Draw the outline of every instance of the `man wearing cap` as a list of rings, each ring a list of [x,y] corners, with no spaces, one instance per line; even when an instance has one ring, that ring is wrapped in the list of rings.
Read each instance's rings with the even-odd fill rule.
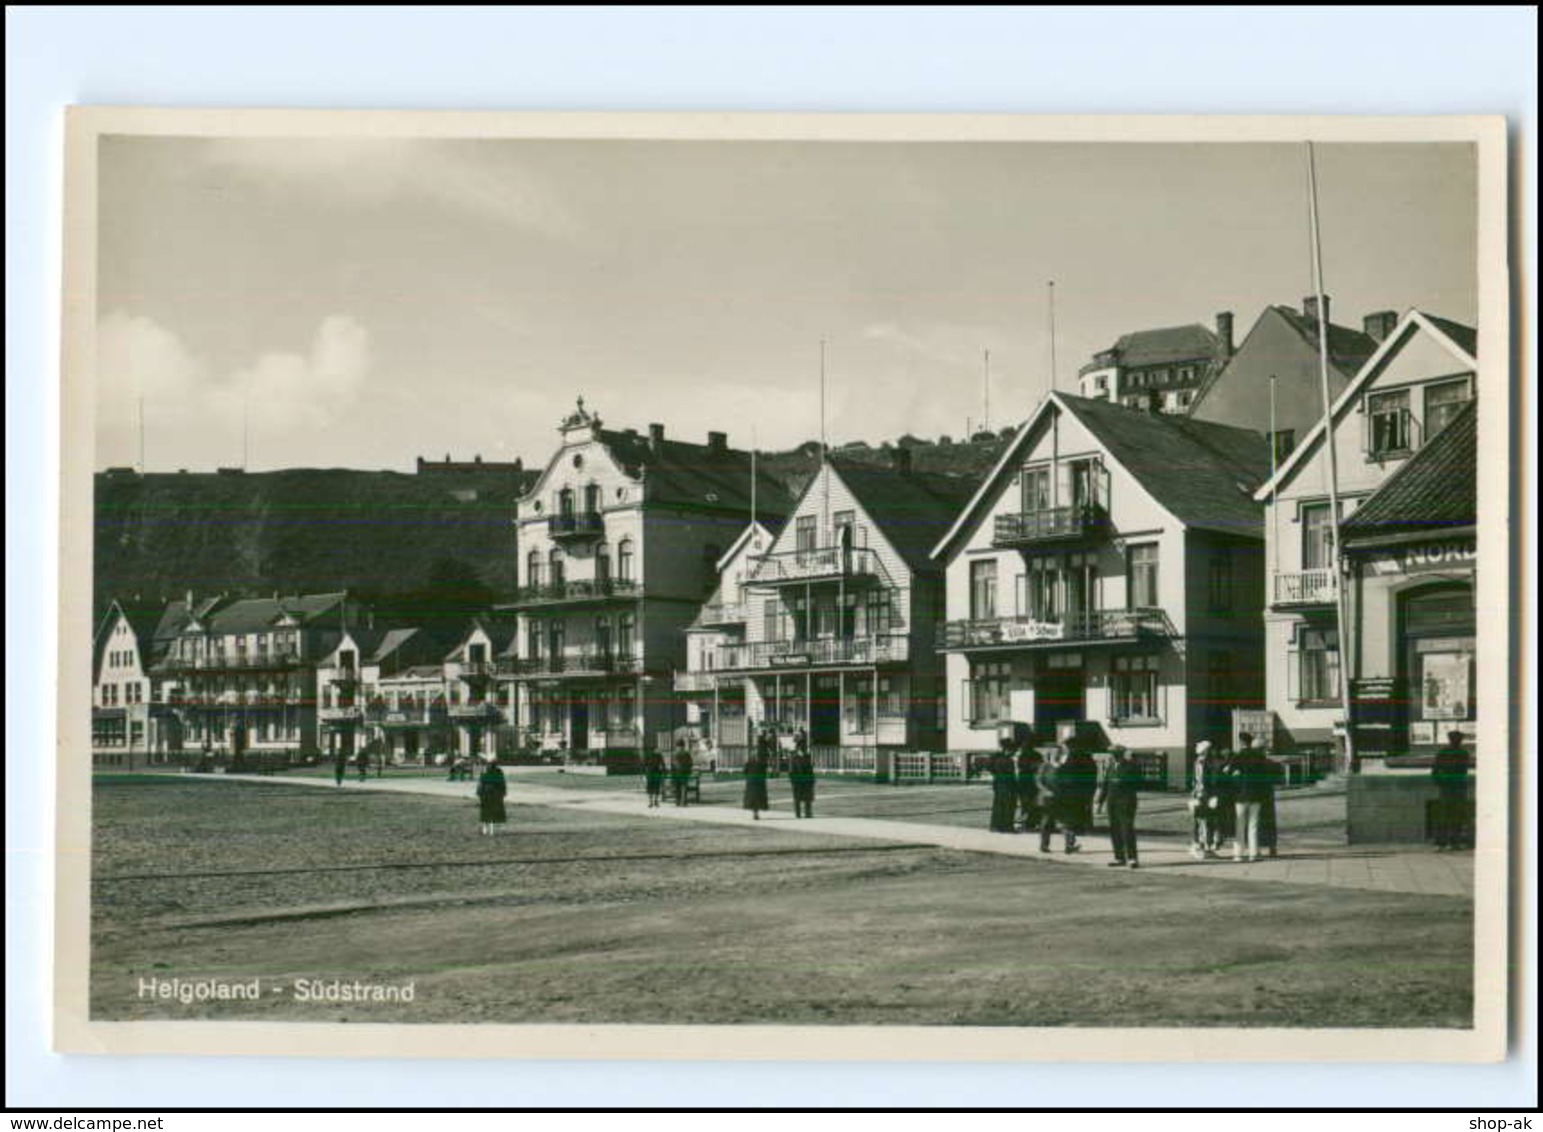
[[[1108,759],[1100,765],[1098,783],[1094,799],[1095,807],[1107,811],[1114,858],[1109,867],[1139,868],[1135,829],[1138,791],[1141,779],[1140,768],[1126,748],[1117,744],[1110,748]]]
[[[1196,859],[1215,856],[1220,843],[1220,792],[1218,788],[1219,767],[1212,755],[1213,744],[1206,739],[1196,743],[1190,806],[1193,813],[1193,843],[1189,853]]]

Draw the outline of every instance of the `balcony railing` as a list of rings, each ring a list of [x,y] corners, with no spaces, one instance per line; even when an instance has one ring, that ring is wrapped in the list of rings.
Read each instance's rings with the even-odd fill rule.
[[[363,723],[365,714],[363,707],[359,705],[339,706],[322,707],[318,709],[318,717],[321,723]]]
[[[903,662],[909,659],[909,638],[904,635],[757,642],[741,645],[724,645],[712,650],[709,661],[714,671],[799,668],[841,665],[870,665]]]
[[[1316,569],[1292,573],[1277,572],[1274,576],[1274,605],[1278,607],[1332,604],[1337,600],[1337,575],[1334,569]]]
[[[676,692],[689,693],[710,692],[717,688],[740,687],[745,679],[742,675],[717,671],[689,671],[674,673],[673,687]]]
[[[484,700],[471,703],[449,704],[448,709],[448,714],[451,719],[465,722],[496,718],[502,714],[498,704],[493,701]]]
[[[528,606],[567,603],[588,602],[618,598],[632,598],[640,595],[641,588],[637,580],[613,578],[596,580],[579,580],[553,584],[522,587],[516,593],[511,606]]]
[[[789,583],[834,580],[868,581],[887,577],[880,559],[872,548],[857,547],[845,549],[837,547],[823,547],[768,554],[754,558],[747,580],[752,585],[777,585]]]
[[[604,520],[600,513],[592,511],[560,513],[548,517],[548,535],[555,540],[569,540],[592,539],[602,537],[604,533]]]
[[[704,626],[736,625],[746,623],[749,618],[749,606],[744,603],[729,603],[715,602],[704,605],[697,619],[697,625]]]
[[[609,675],[624,675],[641,673],[644,668],[644,661],[637,656],[598,652],[571,652],[560,655],[531,658],[516,658],[499,661],[498,670],[501,675],[535,677]]]
[[[1168,637],[1175,633],[1165,611],[1153,608],[1138,608],[1070,613],[1051,620],[1016,617],[949,621],[941,625],[938,637],[940,651],[984,647],[1077,644],[1131,640],[1143,637]]]
[[[301,663],[299,655],[291,649],[273,652],[218,654],[193,658],[170,658],[162,664],[167,669],[173,671],[199,671],[277,669],[292,667]]]
[[[993,545],[1000,547],[1013,547],[1032,542],[1081,539],[1102,534],[1108,525],[1107,512],[1103,506],[1090,503],[998,515],[995,520]]]

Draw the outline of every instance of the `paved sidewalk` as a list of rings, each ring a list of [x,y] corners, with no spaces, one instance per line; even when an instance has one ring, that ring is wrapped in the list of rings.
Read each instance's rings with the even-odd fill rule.
[[[1052,852],[1040,853],[1038,834],[999,834],[967,827],[855,817],[817,817],[799,820],[785,809],[768,812],[757,822],[747,810],[719,805],[649,808],[637,789],[578,791],[534,784],[510,774],[508,802],[649,818],[756,827],[775,837],[778,831],[810,833],[881,841],[928,844],[955,850],[1032,858],[1054,866],[1107,868],[1113,858],[1107,837],[1098,834],[1081,839],[1082,851],[1065,855],[1060,834],[1052,838]],[[1169,833],[1141,841],[1141,873],[1235,880],[1325,885],[1353,889],[1473,897],[1475,862],[1472,852],[1440,853],[1422,845],[1346,846],[1319,841],[1297,846],[1287,843],[1281,857],[1246,863],[1233,862],[1228,856],[1200,862],[1190,858],[1186,841]],[[286,784],[303,784],[325,789],[384,791],[464,798],[475,797],[475,784],[430,777],[371,779],[362,784],[350,779],[340,789],[330,779],[298,777],[282,778]],[[232,780],[274,784],[275,777],[227,775]]]

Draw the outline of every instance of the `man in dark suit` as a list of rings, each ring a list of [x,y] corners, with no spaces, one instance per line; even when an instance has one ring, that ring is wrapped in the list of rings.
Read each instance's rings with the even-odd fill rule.
[[[1104,809],[1108,816],[1114,858],[1109,867],[1139,868],[1135,829],[1138,792],[1141,781],[1140,767],[1124,747],[1117,744],[1111,747],[1108,760],[1099,768],[1099,780],[1095,796],[1095,807]]]
[[[1032,745],[1025,744],[1018,753],[1016,764],[1018,803],[1022,814],[1024,833],[1038,829],[1042,819],[1038,798],[1038,774],[1044,759]]]
[[[1464,734],[1455,730],[1448,733],[1446,746],[1437,751],[1430,774],[1438,792],[1434,833],[1438,851],[1462,849],[1466,843],[1465,835],[1468,782],[1471,759],[1463,744]]]
[[[677,744],[672,770],[674,793],[674,805],[683,807],[687,805],[687,796],[694,763],[690,752],[684,740],[679,740]]]
[[[1074,741],[1069,747],[1068,754],[1057,775],[1060,795],[1063,801],[1065,819],[1068,828],[1069,852],[1077,851],[1076,838],[1088,831],[1092,824],[1093,801],[1097,786],[1098,767],[1095,759],[1080,741]]]

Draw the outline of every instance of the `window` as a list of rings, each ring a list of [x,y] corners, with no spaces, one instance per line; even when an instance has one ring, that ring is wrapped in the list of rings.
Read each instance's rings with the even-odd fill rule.
[[[1427,439],[1434,436],[1462,411],[1471,398],[1469,379],[1465,377],[1452,381],[1434,383],[1426,387],[1424,393],[1424,417],[1425,435]]]
[[[558,547],[550,550],[548,563],[549,567],[550,583],[553,587],[561,587],[564,583],[564,562],[562,552]]]
[[[1208,581],[1208,606],[1211,613],[1231,613],[1233,609],[1233,565],[1230,553],[1222,550],[1212,555],[1209,562]]]
[[[609,546],[606,542],[602,541],[596,545],[595,554],[595,580],[602,584],[609,581],[611,573],[610,554]]]
[[[596,653],[602,657],[609,657],[611,653],[612,640],[611,635],[611,623],[609,617],[602,615],[596,617],[594,627]]]
[[[1284,461],[1295,448],[1295,429],[1284,429],[1268,433],[1272,446],[1274,460],[1278,463]]]
[[[1064,577],[1066,613],[1082,617],[1089,617],[1098,609],[1096,557],[1090,554],[1069,555],[1065,563]]]
[[[1331,703],[1339,701],[1339,649],[1337,632],[1330,629],[1302,625],[1298,632],[1297,648],[1288,669],[1288,677],[1295,676],[1291,697],[1299,703]]]
[[[623,538],[619,544],[617,556],[617,578],[622,581],[634,581],[634,559],[633,544],[631,538]]]
[[[1051,473],[1048,467],[1024,469],[1022,476],[1022,512],[1030,512],[1048,510],[1051,505]]]
[[[995,558],[986,560],[970,563],[970,617],[974,620],[990,620],[997,618],[997,562]]]
[[[634,653],[636,633],[636,615],[632,613],[623,613],[618,616],[617,623],[617,647],[618,655],[625,657],[632,657]]]
[[[1409,390],[1399,390],[1372,394],[1367,399],[1368,452],[1375,457],[1409,452],[1413,445],[1411,416],[1409,410]]]
[[[529,622],[526,626],[526,643],[525,654],[528,659],[539,660],[542,654],[542,637],[541,626],[535,622]]]
[[[533,588],[542,586],[544,581],[541,556],[537,550],[531,550],[527,558],[526,584]]]
[[[623,685],[617,689],[615,703],[615,713],[614,726],[620,729],[632,729],[636,719],[636,689],[630,685]]]
[[[1060,578],[1061,574],[1059,560],[1053,557],[1036,557],[1029,562],[1026,577],[1028,616],[1035,621],[1053,622],[1060,619],[1061,609]]]
[[[796,550],[800,552],[814,551],[817,547],[817,517],[812,515],[806,515],[797,517],[795,526]]]
[[[1300,512],[1302,531],[1302,566],[1304,571],[1332,569],[1334,565],[1333,532],[1330,522],[1330,509],[1327,503],[1304,504]]]
[[[873,681],[869,676],[850,681],[846,706],[846,724],[848,732],[852,734],[866,735],[874,733],[875,715],[875,705]]]
[[[891,632],[893,625],[893,606],[891,593],[886,590],[871,590],[867,596],[866,617],[867,622],[866,633],[872,636],[882,636]]]
[[[565,624],[560,621],[555,621],[549,626],[548,637],[548,655],[555,666],[561,663],[565,652]]]
[[[1131,547],[1128,552],[1128,574],[1127,578],[1128,596],[1127,608],[1154,608],[1159,606],[1158,584],[1159,549],[1156,544],[1145,544]]]
[[[898,688],[896,681],[889,677],[879,677],[877,685],[877,713],[879,717],[889,719],[904,718],[905,714],[904,700]]]
[[[1006,662],[989,662],[975,665],[973,680],[969,682],[969,695],[966,701],[971,707],[971,722],[978,725],[995,724],[1006,715],[1011,674],[1011,665]]]
[[[1122,721],[1156,721],[1160,719],[1158,699],[1160,660],[1157,656],[1113,657],[1110,681],[1110,719]]]
[[[785,640],[786,619],[784,615],[784,607],[781,599],[774,596],[767,599],[763,606],[763,638],[768,641],[778,641]]]
[[[598,485],[590,484],[585,487],[585,511],[592,514],[600,511],[600,489]]]
[[[855,546],[855,512],[850,510],[835,512],[832,517],[832,524],[835,546],[844,548]]]
[[[557,501],[558,511],[561,516],[571,517],[575,510],[575,497],[572,488],[564,488],[559,491]]]

